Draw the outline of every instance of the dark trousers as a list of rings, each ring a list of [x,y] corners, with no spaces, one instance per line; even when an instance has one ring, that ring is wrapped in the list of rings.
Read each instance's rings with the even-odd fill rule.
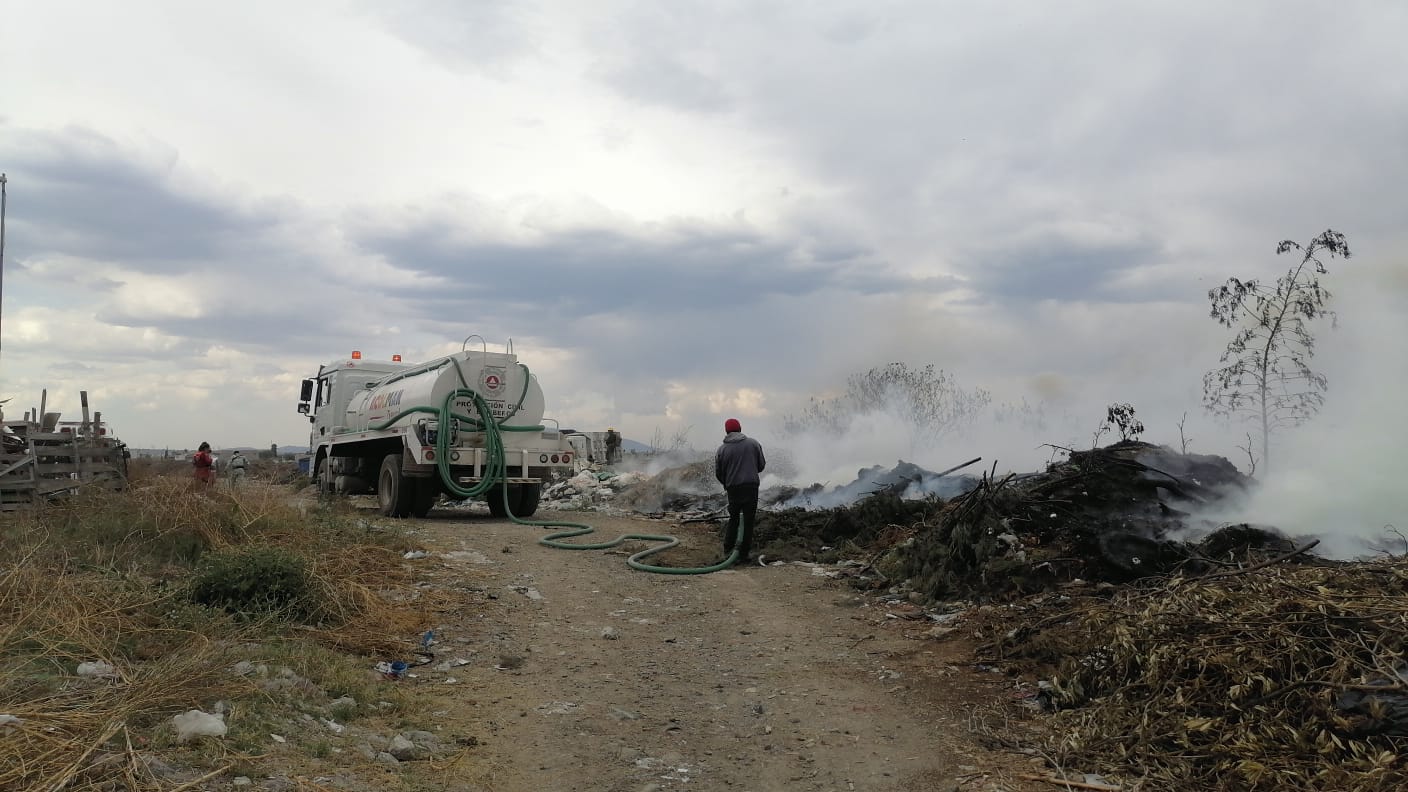
[[[723,543],[725,554],[729,553],[737,545],[740,559],[748,559],[755,531],[759,484],[737,485],[727,488],[729,518],[725,531]],[[740,533],[740,517],[742,521],[742,529]]]

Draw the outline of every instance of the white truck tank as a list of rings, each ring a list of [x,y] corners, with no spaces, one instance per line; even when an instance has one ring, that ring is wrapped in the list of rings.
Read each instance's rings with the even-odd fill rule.
[[[517,360],[514,354],[467,351],[458,353],[385,377],[374,388],[357,392],[350,401],[344,426],[346,432],[362,432],[381,427],[387,420],[415,407],[427,407],[438,411],[448,394],[459,388],[467,388],[478,392],[489,405],[495,419],[505,426],[535,426],[540,424],[546,406],[540,385]],[[471,397],[461,396],[456,399],[452,410],[458,414],[478,418],[479,414]],[[414,412],[403,416],[386,428],[407,426],[434,416],[424,412]]]

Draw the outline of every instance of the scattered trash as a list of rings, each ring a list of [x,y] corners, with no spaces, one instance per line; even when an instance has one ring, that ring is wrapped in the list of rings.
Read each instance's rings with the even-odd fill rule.
[[[539,713],[547,715],[571,714],[576,712],[580,709],[580,705],[572,702],[566,702],[557,701],[544,704],[536,708]]]
[[[534,588],[527,586],[516,585],[508,588],[523,595],[534,601],[540,601],[544,599],[543,595]]]
[[[9,714],[0,714],[0,732],[11,728],[15,728],[24,723],[24,720],[16,716]]]
[[[429,552],[418,550],[408,551],[402,555],[405,560],[417,560],[426,558],[430,556]]]
[[[389,662],[383,661],[377,663],[374,667],[375,671],[382,674],[385,678],[393,680],[398,680],[406,676],[408,665],[405,661],[397,661]]]

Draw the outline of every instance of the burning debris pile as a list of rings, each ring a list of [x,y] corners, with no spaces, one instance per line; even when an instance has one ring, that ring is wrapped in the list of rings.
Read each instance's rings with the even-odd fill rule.
[[[878,465],[859,470],[856,479],[848,484],[828,489],[823,484],[814,484],[779,502],[781,508],[825,509],[848,506],[866,497],[881,493],[893,495],[906,500],[917,500],[934,497],[945,499],[956,497],[975,488],[980,480],[971,476],[958,476],[930,471],[901,459],[895,467],[888,469]],[[981,460],[974,460],[961,468]]]
[[[976,595],[994,596],[1040,592],[1073,579],[1089,579],[1122,582],[1181,569],[1204,570],[1231,559],[1286,551],[1291,543],[1271,530],[1242,526],[1215,531],[1216,526],[1194,520],[1189,511],[1245,489],[1249,481],[1222,457],[1178,454],[1168,448],[1130,441],[1103,448],[1071,452],[1068,460],[1033,475],[983,476],[974,489],[949,501],[935,519],[888,555],[878,566],[892,580],[906,580],[908,587],[934,599]],[[1207,537],[1199,544],[1179,540],[1200,534]]]
[[[1408,560],[1401,558],[1367,563],[1255,567],[1225,570],[1194,578],[1181,576],[1104,591],[1076,588],[1032,602],[1022,618],[1030,624],[1011,630],[1012,612],[988,611],[993,624],[976,617],[968,626],[1004,637],[979,651],[994,652],[1021,670],[1051,674],[1040,695],[1053,714],[1047,751],[1062,766],[1100,767],[1157,789],[1252,790],[1383,790],[1408,788],[1408,663],[1402,653],[1408,642]]]

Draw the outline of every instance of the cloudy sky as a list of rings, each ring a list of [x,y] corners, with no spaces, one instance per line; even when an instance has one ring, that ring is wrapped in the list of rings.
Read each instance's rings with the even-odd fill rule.
[[[132,446],[306,444],[307,422],[294,412],[299,380],[349,350],[419,359],[456,349],[471,332],[514,347],[542,381],[551,413],[580,428],[618,427],[637,440],[688,429],[697,447],[712,447],[725,417],[739,416],[749,432],[776,443],[780,417],[843,384],[848,374],[893,361],[936,366],[1004,401],[1039,403],[1070,426],[1011,441],[1014,455],[1094,429],[1111,401],[1133,402],[1155,441],[1174,442],[1183,412],[1195,448],[1229,454],[1239,433],[1200,412],[1201,373],[1215,366],[1227,333],[1207,317],[1206,291],[1230,275],[1274,277],[1291,263],[1274,245],[1332,228],[1347,234],[1355,258],[1330,264],[1344,342],[1326,339],[1320,354],[1352,360],[1408,310],[1408,86],[1408,5],[1382,2],[865,2],[345,0],[113,3],[0,0],[0,167],[9,177],[0,386],[22,413],[48,387],[50,403],[74,412],[82,388]],[[1398,339],[1378,351],[1379,383],[1408,384]],[[858,462],[891,462],[906,450],[872,434]],[[940,459],[1000,452],[976,439]],[[1332,384],[1333,407],[1354,413],[1353,394]],[[837,456],[824,442],[805,453]]]

